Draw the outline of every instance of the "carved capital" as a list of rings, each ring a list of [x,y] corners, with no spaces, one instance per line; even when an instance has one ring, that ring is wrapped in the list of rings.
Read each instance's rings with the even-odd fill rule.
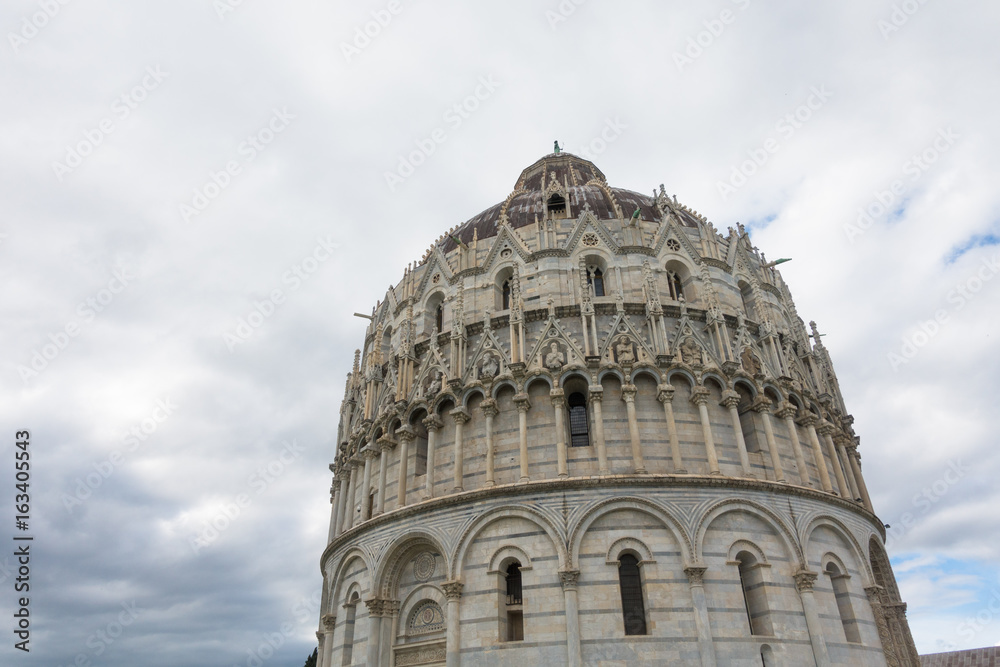
[[[816,429],[819,434],[824,436],[829,435],[833,435],[836,431],[835,427],[828,421],[824,419],[818,423]]]
[[[817,418],[813,413],[804,409],[799,411],[797,422],[800,425],[807,428],[811,426],[815,426],[818,422]]]
[[[377,453],[375,448],[370,447],[366,447],[361,453],[365,461],[370,461],[375,458]]]
[[[732,390],[726,390],[722,395],[721,405],[727,408],[735,408],[739,405],[741,398],[739,394]]]
[[[770,413],[772,401],[765,396],[761,395],[758,395],[752,404],[751,409],[759,413]]]
[[[435,431],[441,429],[444,425],[442,421],[434,414],[433,414],[422,420],[422,422],[428,431]]]
[[[559,571],[561,583],[564,590],[577,590],[580,571],[578,570]]]
[[[498,413],[497,403],[495,399],[490,398],[482,401],[481,408],[485,416],[491,417],[495,417]]]
[[[328,613],[323,615],[321,619],[323,626],[325,632],[333,632],[335,628],[336,624],[336,616]]]
[[[325,638],[325,634],[321,632],[317,631],[315,634],[320,647],[321,649]]]
[[[819,575],[815,572],[803,570],[796,573],[794,577],[796,588],[798,592],[813,592],[814,584],[818,576]]]
[[[516,406],[518,411],[526,413],[531,407],[528,395],[526,394],[519,394],[514,396],[513,401]]]
[[[699,386],[692,389],[691,402],[697,405],[707,405],[708,399],[710,392],[708,388],[703,386]]]
[[[445,592],[446,596],[449,601],[453,600],[457,600],[461,598],[464,584],[458,581],[451,581],[443,584],[443,588]]]
[[[602,385],[592,385],[588,387],[589,398],[592,400],[603,401],[604,389]]]
[[[661,403],[665,403],[672,402],[676,388],[669,384],[660,384],[657,388],[658,391],[657,398]]]
[[[376,598],[374,599],[370,599],[365,601],[370,616],[377,617],[383,616],[382,615],[384,600]]]
[[[390,435],[384,435],[378,439],[377,444],[379,445],[380,451],[384,453],[392,450],[396,447],[397,443]]]
[[[778,408],[775,413],[778,418],[785,419],[794,419],[797,413],[797,408],[787,401],[783,401],[778,406]]]
[[[412,428],[408,425],[400,428],[396,430],[396,435],[398,439],[402,442],[411,442],[416,439],[416,434]]]
[[[383,617],[393,617],[398,615],[401,603],[397,600],[383,600]]]
[[[636,385],[630,384],[624,384],[621,388],[622,400],[630,403],[634,401],[637,391]]]
[[[564,390],[560,388],[550,390],[550,396],[552,400],[552,405],[555,407],[560,408],[564,406],[565,402],[565,394]]]
[[[471,418],[468,412],[463,408],[454,408],[450,413],[456,423],[466,424]]]
[[[706,566],[692,566],[684,568],[684,571],[688,578],[690,586],[703,586],[704,580],[704,575],[707,570]]]

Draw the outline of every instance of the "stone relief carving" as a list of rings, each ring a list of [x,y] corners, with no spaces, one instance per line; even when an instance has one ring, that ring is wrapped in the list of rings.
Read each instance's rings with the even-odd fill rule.
[[[561,369],[564,364],[564,356],[557,342],[554,341],[549,344],[549,350],[546,354],[544,360],[544,366],[548,369],[554,371]]]
[[[704,355],[701,347],[692,336],[688,336],[682,343],[679,349],[681,355],[681,359],[683,363],[693,366],[698,366],[703,364]]]

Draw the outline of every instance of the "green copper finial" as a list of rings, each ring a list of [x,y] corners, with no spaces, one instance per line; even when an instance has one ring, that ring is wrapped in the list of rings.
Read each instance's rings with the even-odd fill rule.
[[[554,153],[557,154],[561,153],[561,148],[560,148],[558,140],[557,139],[554,143]]]

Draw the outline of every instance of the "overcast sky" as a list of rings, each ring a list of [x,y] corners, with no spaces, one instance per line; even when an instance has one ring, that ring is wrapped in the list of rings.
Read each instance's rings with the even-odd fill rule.
[[[595,161],[613,185],[649,193],[660,184],[723,230],[741,221],[768,258],[793,257],[782,269],[803,318],[819,322],[859,433],[865,473],[880,518],[892,525],[890,550],[920,653],[1000,643],[1000,449],[998,442],[1000,279],[1000,146],[997,139],[1000,6],[992,2],[904,0],[650,2],[593,0],[484,3],[384,1],[344,2],[9,0],[0,7],[0,209],[2,481],[2,664],[35,665],[250,666],[268,638],[280,646],[264,665],[299,667],[316,644],[320,557],[327,534],[331,461],[343,384],[366,324],[351,314],[369,310],[442,232],[507,197],[522,169],[552,150],[552,142]],[[31,653],[13,650],[13,535],[31,535]],[[30,530],[14,529],[14,433],[31,430]]]

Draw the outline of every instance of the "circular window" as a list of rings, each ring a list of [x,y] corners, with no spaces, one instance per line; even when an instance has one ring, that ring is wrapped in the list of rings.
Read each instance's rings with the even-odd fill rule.
[[[668,249],[675,252],[679,251],[681,247],[679,242],[675,239],[669,239],[666,243]]]

